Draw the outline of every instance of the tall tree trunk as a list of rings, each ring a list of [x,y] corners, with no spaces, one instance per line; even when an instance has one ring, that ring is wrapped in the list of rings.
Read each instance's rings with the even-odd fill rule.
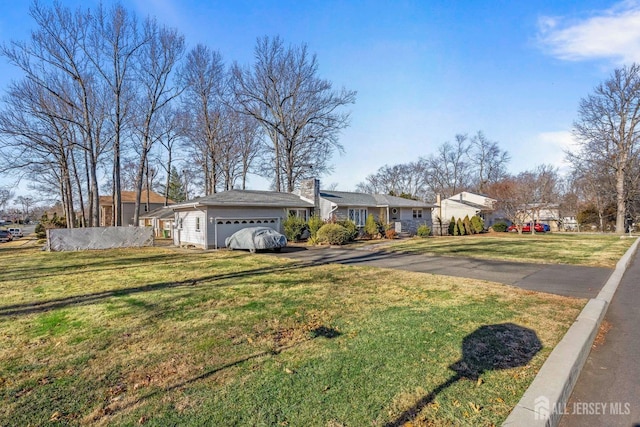
[[[167,177],[165,183],[164,200],[165,198],[164,205],[164,206],[168,206],[169,194],[169,189],[171,177],[172,152],[170,148],[168,151],[167,171]]]
[[[87,225],[85,208],[82,187],[78,172],[77,165],[75,158],[72,154],[71,159],[71,163],[73,171],[74,178],[78,192],[81,216],[80,217],[80,227],[86,227]]]
[[[625,230],[626,207],[625,192],[625,171],[623,167],[619,167],[616,171],[616,199],[617,203],[616,224],[616,234],[624,234]]]

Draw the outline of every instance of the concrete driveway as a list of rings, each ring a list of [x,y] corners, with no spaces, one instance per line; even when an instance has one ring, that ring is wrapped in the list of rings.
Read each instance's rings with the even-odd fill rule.
[[[560,265],[548,265],[452,257],[445,257],[398,253],[361,249],[348,249],[328,247],[285,247],[277,256],[306,261],[312,265],[328,264],[361,265],[451,276],[485,280],[506,284],[530,290],[580,298],[594,298],[614,270],[606,268]]]

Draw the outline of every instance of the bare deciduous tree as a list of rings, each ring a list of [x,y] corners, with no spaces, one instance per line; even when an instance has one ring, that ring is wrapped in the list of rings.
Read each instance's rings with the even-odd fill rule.
[[[181,87],[173,84],[171,79],[173,70],[180,60],[184,51],[184,37],[175,30],[163,27],[159,27],[155,20],[148,19],[145,23],[144,30],[144,38],[146,42],[141,46],[137,63],[137,79],[141,87],[135,123],[139,143],[136,147],[139,157],[136,179],[136,195],[133,224],[138,224],[141,201],[141,193],[145,171],[149,172],[148,155],[155,142],[162,138],[163,132],[156,126],[160,118],[159,114],[164,109],[169,108],[170,102],[182,93]],[[147,190],[149,190],[149,176],[147,172]]]
[[[510,160],[510,155],[505,151],[500,148],[498,142],[487,139],[482,131],[478,131],[470,140],[469,157],[474,169],[473,177],[474,183],[474,191],[484,194],[486,190],[487,185],[498,181],[507,175],[506,166]]]
[[[625,220],[628,213],[627,208],[628,193],[626,185],[628,183],[631,166],[638,157],[640,144],[638,142],[638,124],[640,120],[640,65],[633,64],[615,70],[610,78],[596,87],[592,94],[581,100],[578,112],[578,118],[574,125],[574,133],[579,145],[578,152],[569,158],[574,165],[581,163],[591,168],[602,167],[612,171],[615,179],[616,208],[616,233],[625,233]]]
[[[184,110],[188,112],[191,118],[188,134],[191,150],[201,167],[205,186],[204,191],[206,195],[216,192],[216,188],[218,184],[218,167],[219,142],[221,131],[220,117],[224,106],[222,100],[224,82],[226,78],[223,61],[219,52],[213,51],[203,45],[198,45],[187,54],[186,63],[180,72],[180,76],[185,89],[184,96],[182,97]]]
[[[338,140],[339,132],[349,125],[349,114],[340,110],[345,106],[355,102],[356,92],[344,89],[337,91],[333,90],[331,82],[317,77],[318,66],[316,56],[309,54],[306,45],[286,47],[280,38],[265,37],[258,40],[255,50],[255,63],[250,67],[242,67],[235,63],[232,69],[232,90],[241,111],[257,120],[273,144],[269,158],[272,163],[271,174],[276,191],[293,191],[298,180],[325,173],[330,169],[329,160],[333,152],[343,150]]]

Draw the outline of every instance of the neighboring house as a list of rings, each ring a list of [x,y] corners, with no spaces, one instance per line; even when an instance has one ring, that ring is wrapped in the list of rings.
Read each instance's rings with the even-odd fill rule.
[[[121,203],[122,207],[122,226],[138,224],[134,224],[135,202],[136,191],[122,191],[121,194],[122,199]],[[164,206],[165,202],[165,197],[155,192],[151,191],[147,198],[147,191],[142,191],[141,194],[139,214],[140,217],[149,212]],[[113,196],[101,196],[99,201],[100,207],[100,226],[111,226],[113,223]],[[175,203],[169,200],[169,204]]]
[[[173,241],[176,246],[191,245],[206,249],[214,249],[225,247],[225,239],[240,229],[255,226],[266,226],[283,233],[282,223],[288,216],[292,214],[307,218],[314,207],[313,203],[304,200],[294,194],[269,191],[239,190],[232,190],[214,194],[171,206],[174,213],[175,226],[173,236]]]
[[[442,200],[437,195],[436,205],[433,209],[432,213],[434,225],[433,230],[434,234],[447,234],[448,225],[452,217],[456,219],[463,219],[467,216],[472,217],[478,214],[485,222],[485,226],[492,226],[491,219],[486,213],[493,211],[496,200],[485,196],[464,191]]]
[[[336,219],[340,220],[347,219],[354,221],[358,227],[364,227],[367,216],[373,215],[376,220],[385,223],[393,223],[397,232],[404,232],[415,234],[418,226],[424,224],[432,227],[431,210],[434,205],[421,201],[413,200],[387,195],[323,190],[319,190],[319,180],[308,180],[302,182],[300,188],[294,192],[304,199],[313,203],[315,209],[323,220],[329,220]]]
[[[173,210],[167,207],[161,207],[140,216],[139,223],[140,226],[149,227],[153,227],[154,232],[154,236],[159,237],[171,238],[173,236],[174,220],[174,214]]]

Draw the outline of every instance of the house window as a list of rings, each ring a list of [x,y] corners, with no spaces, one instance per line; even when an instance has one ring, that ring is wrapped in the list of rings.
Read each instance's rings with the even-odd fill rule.
[[[294,216],[298,218],[300,218],[305,221],[307,221],[307,210],[305,209],[289,209],[288,214],[290,216]]]
[[[423,212],[423,210],[421,209],[413,209],[413,217],[414,219],[418,219],[422,218]]]
[[[201,230],[200,227],[200,217],[196,217],[195,220],[196,218],[196,222],[195,229],[196,231],[200,231]]]
[[[359,227],[363,227],[365,224],[367,216],[367,209],[365,208],[357,209],[359,208],[348,208],[348,219],[352,221]]]

